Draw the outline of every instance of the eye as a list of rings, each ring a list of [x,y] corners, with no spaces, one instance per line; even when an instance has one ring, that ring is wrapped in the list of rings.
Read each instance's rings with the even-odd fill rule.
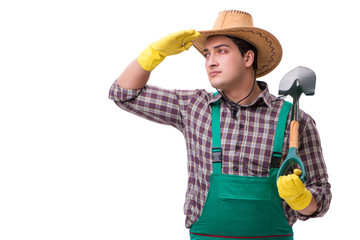
[[[225,49],[218,49],[218,52],[222,54],[227,53],[227,50]]]
[[[203,55],[205,58],[209,57],[210,56],[209,52],[204,52]]]

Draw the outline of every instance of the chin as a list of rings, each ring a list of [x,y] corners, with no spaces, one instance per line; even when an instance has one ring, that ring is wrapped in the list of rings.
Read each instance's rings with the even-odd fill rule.
[[[226,89],[226,84],[225,84],[222,82],[218,80],[210,80],[210,83],[212,87],[216,89],[220,89],[222,90]]]
[[[220,79],[209,79],[210,81],[211,86],[217,89],[221,89],[223,84],[222,83]]]

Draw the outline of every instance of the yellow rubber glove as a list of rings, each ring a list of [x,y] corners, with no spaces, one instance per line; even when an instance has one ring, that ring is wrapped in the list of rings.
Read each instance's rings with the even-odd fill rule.
[[[306,208],[310,203],[312,199],[312,195],[310,191],[305,187],[304,183],[300,180],[299,176],[301,175],[302,171],[298,169],[294,169],[294,174],[290,174],[286,176],[279,177],[277,181],[277,185],[280,197],[286,201],[290,207],[294,210],[302,210]]]
[[[201,34],[193,29],[184,30],[173,33],[157,41],[152,43],[144,50],[138,56],[137,60],[144,70],[151,71],[158,65],[168,56],[177,54],[189,49],[193,44],[192,40],[199,38]]]

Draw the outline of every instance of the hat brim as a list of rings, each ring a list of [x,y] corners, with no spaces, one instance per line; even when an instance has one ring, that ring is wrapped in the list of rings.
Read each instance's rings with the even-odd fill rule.
[[[202,37],[192,41],[194,46],[202,55],[205,47],[206,41],[208,37],[212,36],[221,35],[237,37],[249,42],[256,47],[258,56],[257,55],[257,60],[258,68],[256,72],[256,77],[261,77],[267,74],[277,67],[281,60],[282,56],[282,48],[279,42],[275,36],[268,32],[262,29],[254,27],[238,27],[236,28],[229,28],[216,30],[200,31]]]

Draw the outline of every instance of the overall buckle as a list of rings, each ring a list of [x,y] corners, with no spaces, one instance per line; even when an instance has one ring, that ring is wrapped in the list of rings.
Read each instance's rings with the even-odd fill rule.
[[[213,148],[212,151],[212,159],[213,163],[221,163],[222,161],[222,149],[220,148]]]
[[[270,168],[279,168],[281,164],[281,156],[282,158],[281,152],[273,152],[270,164]]]

